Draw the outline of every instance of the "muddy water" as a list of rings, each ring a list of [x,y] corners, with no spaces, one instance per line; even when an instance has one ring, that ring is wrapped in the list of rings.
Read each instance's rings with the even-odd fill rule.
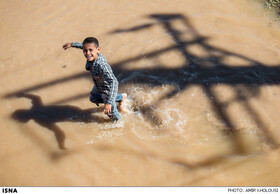
[[[207,0],[202,1],[182,0],[167,1],[163,0],[145,1],[124,0],[120,1],[19,1],[0,1],[0,80],[1,88],[0,115],[1,144],[0,159],[0,185],[6,186],[183,186],[279,186],[279,161],[280,157],[279,142],[280,79],[279,75],[280,44],[279,27],[270,16],[265,13],[259,3],[247,1]],[[100,40],[102,51],[111,65],[120,83],[120,92],[127,92],[129,96],[125,108],[121,113],[123,119],[115,124],[109,122],[102,112],[102,106],[98,107],[88,101],[88,95],[93,85],[90,77],[84,69],[85,60],[80,50],[72,48],[64,52],[61,48],[64,43],[72,41],[81,41],[88,36],[95,36]]]

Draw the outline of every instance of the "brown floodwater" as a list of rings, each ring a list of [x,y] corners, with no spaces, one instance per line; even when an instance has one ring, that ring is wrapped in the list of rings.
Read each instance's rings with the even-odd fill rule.
[[[34,1],[13,0],[0,2],[0,97],[0,128],[1,132],[0,141],[0,186],[279,186],[280,182],[279,150],[280,127],[280,75],[280,27],[270,14],[266,12],[258,1],[229,0],[205,0],[201,1],[185,0],[142,0],[104,0]],[[87,36],[94,36],[99,39],[102,50],[120,83],[119,91],[129,93],[125,108],[121,112],[122,120],[117,123],[111,123],[103,113],[103,106],[98,107],[89,101],[89,93],[93,85],[90,75],[85,70],[85,59],[81,50],[73,48],[64,51],[61,46],[67,42],[82,41]]]

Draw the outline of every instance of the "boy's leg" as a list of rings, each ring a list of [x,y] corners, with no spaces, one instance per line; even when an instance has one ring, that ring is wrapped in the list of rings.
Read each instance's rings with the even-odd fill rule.
[[[123,98],[122,94],[118,93],[115,99],[115,101],[112,105],[111,110],[112,113],[111,114],[112,116],[110,117],[112,121],[117,121],[122,118],[121,117],[119,113],[115,102],[122,102]],[[94,103],[95,103],[98,107],[100,103],[104,103],[104,101],[102,97],[97,91],[96,87],[93,87],[93,88],[90,94],[90,101]]]
[[[125,107],[124,106],[127,96],[127,94],[125,93],[120,93],[122,94],[118,93],[115,100],[117,102],[119,102],[119,106],[120,110],[124,110]]]
[[[115,102],[120,102],[124,99],[123,98],[122,94],[118,93],[117,94],[115,100]]]
[[[90,93],[90,101],[94,103],[95,103],[98,107],[100,103],[104,103],[102,96],[98,93],[95,87],[94,87]]]
[[[118,93],[116,97],[115,101],[120,103],[120,107],[121,109],[127,97],[127,94],[125,93]]]
[[[117,121],[121,119],[121,117],[118,111],[117,107],[116,102],[119,102],[121,104],[125,99],[127,95],[125,93],[125,97],[124,99],[124,95],[120,93],[117,93],[115,100],[115,101],[112,105],[111,111],[112,111],[111,115],[113,116],[110,117],[112,121]]]
[[[121,119],[121,117],[117,109],[116,103],[114,101],[111,108],[111,117],[110,117],[112,121],[117,121]]]

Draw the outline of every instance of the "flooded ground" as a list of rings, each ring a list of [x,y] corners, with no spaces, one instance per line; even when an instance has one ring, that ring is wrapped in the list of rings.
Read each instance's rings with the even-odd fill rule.
[[[201,1],[181,0],[168,1],[164,0],[143,1],[129,0],[114,1],[110,0],[28,1],[0,1],[0,83],[1,87],[0,116],[1,143],[0,160],[0,185],[5,186],[280,186],[279,150],[280,74],[280,27],[271,17],[266,15],[259,3],[241,0],[205,0]],[[99,39],[102,50],[120,83],[120,92],[128,92],[128,98],[125,109],[121,113],[123,119],[116,124],[111,123],[103,113],[103,109],[90,102],[88,98],[93,85],[90,75],[85,70],[85,60],[80,49],[61,50],[62,45],[67,42],[82,41],[87,36],[94,36]]]

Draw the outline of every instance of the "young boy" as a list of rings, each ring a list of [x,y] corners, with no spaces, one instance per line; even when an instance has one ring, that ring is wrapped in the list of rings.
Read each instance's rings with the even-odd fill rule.
[[[87,60],[86,65],[86,70],[91,72],[93,80],[95,84],[90,94],[90,101],[94,103],[98,106],[100,102],[105,104],[104,110],[104,114],[108,115],[112,121],[118,121],[121,117],[118,112],[116,102],[120,102],[121,107],[122,106],[127,96],[126,92],[122,94],[118,93],[118,82],[116,78],[113,73],[111,66],[107,62],[104,56],[100,53],[101,49],[99,46],[99,43],[97,39],[93,37],[88,37],[82,43],[78,42],[67,43],[63,45],[63,49],[65,50],[71,47],[83,49],[83,53]]]

